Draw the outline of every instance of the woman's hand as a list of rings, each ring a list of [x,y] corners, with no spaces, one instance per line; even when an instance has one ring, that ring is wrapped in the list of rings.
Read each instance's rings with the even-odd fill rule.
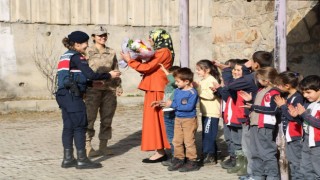
[[[248,93],[244,91],[240,91],[239,94],[245,101],[251,101],[252,99],[252,93],[250,93],[252,92]]]
[[[131,60],[131,58],[130,53],[126,53],[120,52],[121,57],[124,61],[129,62],[127,61]]]
[[[109,72],[112,77],[113,78],[120,77],[121,73],[121,72],[117,70],[113,70]]]
[[[280,107],[286,104],[286,100],[279,95],[276,95],[274,101],[275,99],[275,103],[276,103],[278,107]]]

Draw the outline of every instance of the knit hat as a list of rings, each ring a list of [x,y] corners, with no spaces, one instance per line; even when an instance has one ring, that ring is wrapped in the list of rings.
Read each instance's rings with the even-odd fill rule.
[[[84,32],[80,31],[76,31],[72,32],[72,33],[68,35],[68,39],[73,42],[79,43],[83,43],[89,40],[89,36]]]

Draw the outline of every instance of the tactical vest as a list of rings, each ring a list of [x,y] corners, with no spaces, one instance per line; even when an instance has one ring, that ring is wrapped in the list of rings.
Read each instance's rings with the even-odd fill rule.
[[[57,81],[58,90],[59,89],[65,88],[65,84],[69,81],[70,81],[70,77],[71,75],[73,76],[73,80],[77,83],[78,89],[79,87],[80,92],[85,92],[86,90],[87,79],[79,69],[70,69],[70,61],[73,55],[80,54],[80,53],[73,50],[69,50],[63,54],[60,58],[58,65],[57,79],[58,83]]]

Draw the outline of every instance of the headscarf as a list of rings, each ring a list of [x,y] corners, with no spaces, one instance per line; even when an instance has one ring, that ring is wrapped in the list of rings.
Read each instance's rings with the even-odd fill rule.
[[[163,48],[168,48],[170,51],[172,55],[172,65],[174,60],[175,55],[172,42],[171,36],[165,30],[161,29],[157,29],[150,31],[149,37],[153,40],[154,44],[154,50],[160,49]]]

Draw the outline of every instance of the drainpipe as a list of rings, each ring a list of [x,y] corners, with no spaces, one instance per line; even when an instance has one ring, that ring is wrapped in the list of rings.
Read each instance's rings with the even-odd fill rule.
[[[180,66],[183,67],[189,67],[189,1],[187,0],[180,0],[179,5],[180,27],[179,25],[180,35]]]
[[[280,72],[282,72],[287,70],[287,55],[286,28],[286,0],[275,0],[275,39],[274,58],[274,64],[276,69]]]
[[[287,70],[287,59],[286,26],[286,0],[275,0],[275,36],[274,57],[274,65],[278,72],[282,72]],[[288,167],[287,166],[288,163],[286,159],[285,146],[286,142],[283,130],[283,124],[282,121],[279,125],[279,130],[276,142],[278,146],[280,153],[279,165],[280,171],[280,179],[287,180],[289,179]]]

